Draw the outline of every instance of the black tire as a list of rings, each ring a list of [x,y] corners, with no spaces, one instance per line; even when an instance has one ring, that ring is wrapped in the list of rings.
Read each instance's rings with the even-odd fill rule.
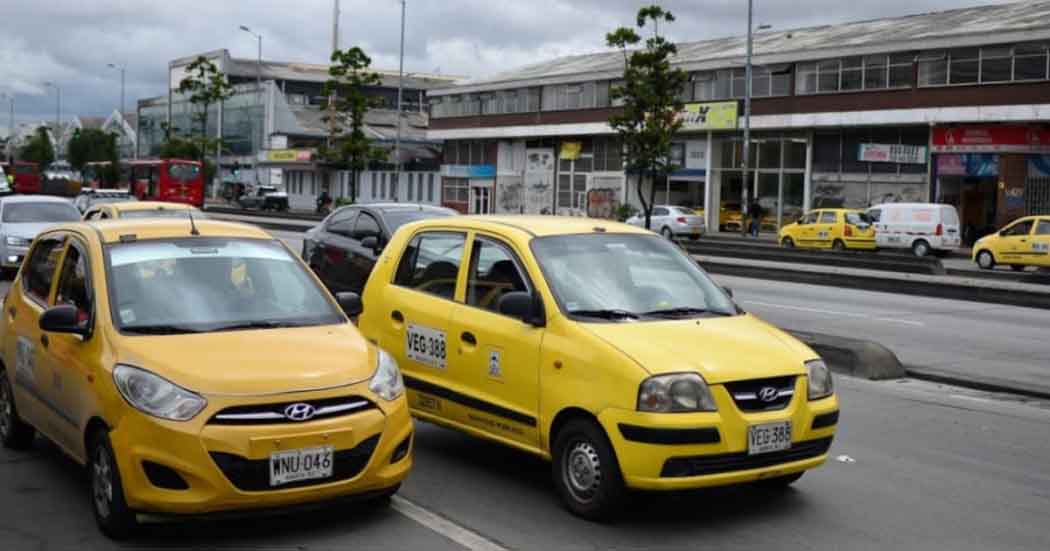
[[[126,539],[134,534],[138,526],[135,513],[128,508],[124,495],[121,478],[107,432],[102,430],[98,430],[91,436],[88,448],[89,494],[95,519],[102,533],[110,539],[118,541]]]
[[[846,250],[846,245],[843,240],[836,239],[832,245],[832,249],[838,252],[842,252]]]
[[[792,238],[790,237],[785,237],[781,242],[781,247],[791,249],[795,248],[795,244]]]
[[[986,270],[993,270],[996,264],[993,253],[987,250],[981,250],[978,254],[976,258],[977,263],[980,268]]]
[[[674,238],[673,234],[670,228],[666,226],[662,228],[660,232],[665,238],[669,240],[673,240]]]
[[[805,471],[797,472],[797,473],[759,480],[756,484],[761,487],[773,489],[785,488],[797,481],[804,475]]]
[[[1026,266],[1020,265],[1010,265],[1011,269],[1015,272],[1024,272],[1026,268]]]
[[[615,454],[603,430],[594,422],[584,419],[573,419],[560,429],[555,439],[552,472],[554,483],[567,509],[575,515],[594,521],[610,520],[620,514],[628,495]]]
[[[916,241],[912,245],[912,251],[915,256],[919,258],[923,258],[930,254],[932,249],[927,241],[921,239]]]
[[[27,449],[32,445],[35,435],[34,428],[22,421],[18,413],[13,394],[13,390],[11,386],[5,369],[0,368],[0,442],[5,448],[19,450]]]

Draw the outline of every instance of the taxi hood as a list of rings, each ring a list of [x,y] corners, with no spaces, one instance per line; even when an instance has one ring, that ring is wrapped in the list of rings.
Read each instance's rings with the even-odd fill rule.
[[[705,317],[696,319],[615,323],[594,323],[581,325],[632,359],[651,374],[658,374],[691,371],[699,372],[709,384],[717,384],[730,381],[805,374],[804,361],[818,358],[817,354],[792,336],[748,314],[730,317]]]
[[[236,394],[241,395],[259,395],[312,390],[354,383],[368,379],[375,371],[375,353],[369,351],[365,340],[351,324],[309,327],[231,331],[195,334],[154,336],[123,335],[119,362],[148,370],[192,391],[206,395]]]

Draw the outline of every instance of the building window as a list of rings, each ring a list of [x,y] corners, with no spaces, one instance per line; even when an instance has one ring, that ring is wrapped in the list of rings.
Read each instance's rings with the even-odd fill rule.
[[[931,86],[935,86],[947,84],[948,64],[948,57],[946,52],[927,52],[920,55],[918,64],[919,82],[919,87]]]
[[[1048,66],[1047,62],[1048,54],[1048,46],[1043,44],[1025,44],[1014,47],[1014,71],[1013,80],[1019,81],[1030,80],[1044,80],[1048,77],[1047,72]]]
[[[1006,45],[978,48],[966,48],[947,51],[937,51],[925,52],[919,56],[919,86],[962,85],[969,85],[981,83],[1000,83],[1018,81],[1046,80],[1048,76],[1048,46],[1044,44],[1019,44],[1012,46]]]
[[[590,82],[567,84],[544,86],[542,93],[542,102],[541,106],[543,111],[570,110],[593,108],[597,106],[596,97],[596,82]]]
[[[594,153],[594,171],[599,172],[617,172],[623,170],[622,159],[622,150],[619,140],[615,138],[595,138],[593,143]]]
[[[912,86],[913,59],[910,54],[879,55],[854,57],[797,64],[796,72],[796,93],[800,95],[885,89],[908,88]]]
[[[467,203],[469,198],[469,182],[467,179],[453,178],[445,178],[443,182],[443,201],[447,203]]]
[[[980,54],[979,48],[965,48],[961,49],[952,50],[949,55],[949,69],[948,80],[949,84],[971,84],[979,82]]]
[[[434,173],[429,174],[427,192],[427,200],[430,202],[434,202]]]
[[[407,195],[407,200],[411,202],[414,197],[414,184],[415,174],[409,172],[408,176]]]

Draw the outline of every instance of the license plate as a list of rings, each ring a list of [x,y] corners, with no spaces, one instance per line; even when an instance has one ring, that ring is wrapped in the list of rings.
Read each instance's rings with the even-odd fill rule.
[[[272,453],[270,457],[270,486],[274,487],[286,484],[308,480],[327,478],[332,477],[333,467],[333,446],[320,447],[299,449]]]
[[[446,340],[446,333],[437,329],[415,324],[407,324],[406,356],[410,359],[434,367],[442,369],[446,368],[447,351]]]
[[[791,421],[780,422],[749,426],[748,443],[748,455],[754,455],[790,449],[791,445]]]

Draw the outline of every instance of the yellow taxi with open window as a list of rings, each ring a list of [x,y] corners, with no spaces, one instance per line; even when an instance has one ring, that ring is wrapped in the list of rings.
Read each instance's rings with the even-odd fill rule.
[[[26,448],[39,431],[89,470],[93,512],[103,533],[119,539],[135,528],[138,513],[179,515],[289,506],[343,497],[380,498],[394,493],[411,468],[412,425],[397,364],[393,357],[365,340],[348,318],[361,310],[358,296],[331,296],[306,266],[284,245],[256,227],[210,221],[166,220],[115,221],[57,225],[39,235],[5,298],[0,323],[0,441],[9,448]]]
[[[998,232],[984,237],[976,242],[972,249],[973,260],[983,269],[991,269],[998,265],[1007,265],[1016,271],[1021,271],[1030,266],[1043,267],[1050,267],[1050,216],[1029,216],[1016,220]]]
[[[629,489],[672,490],[758,481],[784,487],[825,461],[836,429],[839,407],[828,368],[815,352],[791,336],[741,310],[691,259],[672,243],[642,229],[623,224],[577,218],[507,216],[432,219],[403,226],[384,249],[364,290],[359,326],[368,340],[389,351],[403,368],[411,412],[420,418],[552,460],[554,483],[570,511],[587,518],[604,518],[618,513]]]
[[[830,249],[838,251],[851,250],[875,250],[877,246],[874,226],[865,212],[849,209],[818,209],[807,213],[795,222],[786,225],[779,231],[778,240],[784,248],[807,248]]]

